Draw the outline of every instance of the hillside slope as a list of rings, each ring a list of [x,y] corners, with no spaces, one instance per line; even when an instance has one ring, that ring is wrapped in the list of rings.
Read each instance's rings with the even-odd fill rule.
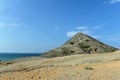
[[[58,48],[51,50],[43,54],[42,56],[47,57],[55,57],[62,56],[71,55],[78,54],[93,53],[101,53],[112,52],[118,50],[118,49],[103,43],[85,34],[81,33],[78,33],[74,36],[64,44]]]

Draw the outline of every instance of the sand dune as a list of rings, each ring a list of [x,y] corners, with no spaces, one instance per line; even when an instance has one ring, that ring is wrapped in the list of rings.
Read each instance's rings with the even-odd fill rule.
[[[13,61],[13,63],[9,64],[5,64],[1,66],[0,67],[0,80],[119,80],[120,78],[120,51],[117,51],[112,53],[92,54],[88,54],[74,55],[62,57],[51,58],[41,59],[35,59],[35,56],[33,60],[32,58],[25,60],[27,61],[16,60],[18,61]]]

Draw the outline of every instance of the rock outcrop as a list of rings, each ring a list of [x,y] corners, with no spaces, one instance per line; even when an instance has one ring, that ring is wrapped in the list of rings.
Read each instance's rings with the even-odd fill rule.
[[[47,52],[42,55],[44,57],[57,57],[69,55],[81,54],[96,53],[101,53],[112,52],[118,50],[118,49],[103,43],[85,34],[78,32],[80,33],[78,33],[69,40],[64,44],[58,48],[51,50]]]

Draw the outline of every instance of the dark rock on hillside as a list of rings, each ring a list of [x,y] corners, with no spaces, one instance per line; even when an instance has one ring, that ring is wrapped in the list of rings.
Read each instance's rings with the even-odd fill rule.
[[[47,52],[42,55],[44,57],[56,57],[69,55],[82,54],[88,54],[89,52],[92,53],[97,53],[95,52],[100,53],[112,52],[118,50],[118,49],[103,43],[85,34],[81,33],[77,33],[76,35],[69,40],[64,44],[58,48],[51,50]]]

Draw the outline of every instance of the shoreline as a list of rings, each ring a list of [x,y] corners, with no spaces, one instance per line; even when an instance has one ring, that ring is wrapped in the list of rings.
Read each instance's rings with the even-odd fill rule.
[[[53,80],[80,80],[81,77],[82,79],[83,80],[104,80],[119,80],[119,79],[115,77],[120,77],[119,75],[120,71],[120,50],[112,53],[100,54],[89,54],[73,55],[61,57],[51,58],[43,58],[37,57],[25,58],[20,60],[20,59],[13,61],[13,63],[2,65],[4,66],[0,66],[0,80],[36,80],[48,80],[46,79]],[[115,74],[112,74],[113,73]],[[98,75],[99,74],[101,75]],[[99,77],[96,77],[97,76]]]

